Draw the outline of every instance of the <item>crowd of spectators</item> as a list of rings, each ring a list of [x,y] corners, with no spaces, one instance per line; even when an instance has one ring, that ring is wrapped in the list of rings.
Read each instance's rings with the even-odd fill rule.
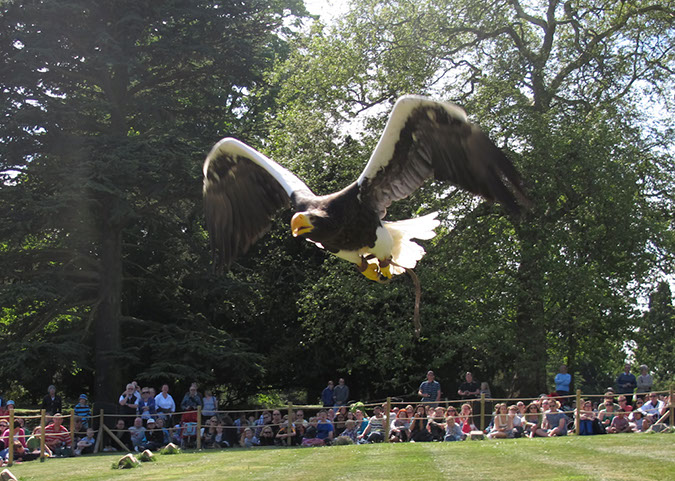
[[[419,403],[403,405],[349,403],[350,391],[342,377],[335,386],[331,380],[321,394],[322,409],[312,410],[312,416],[306,417],[305,410],[264,410],[255,414],[242,412],[230,413],[219,410],[218,400],[209,389],[200,394],[197,383],[193,383],[177,404],[165,383],[157,394],[153,387],[141,387],[135,382],[128,383],[118,399],[119,408],[114,427],[103,437],[102,450],[156,451],[170,443],[186,447],[196,447],[198,443],[205,448],[249,447],[278,445],[319,446],[334,444],[364,443],[395,442],[461,441],[477,433],[492,438],[542,437],[563,436],[576,429],[583,435],[644,432],[669,410],[670,402],[667,396],[651,393],[646,397],[632,396],[636,389],[652,388],[652,382],[645,366],[641,366],[641,375],[637,378],[631,374],[629,364],[617,379],[617,390],[609,389],[600,401],[582,400],[577,417],[575,397],[570,395],[570,377],[564,364],[554,379],[557,392],[542,395],[531,402],[497,403],[486,419],[489,423],[483,431],[479,430],[478,416],[474,411],[478,398],[490,399],[489,385],[475,381],[468,371],[457,392],[461,405],[441,402],[442,389],[431,370],[418,388]],[[87,394],[81,394],[74,408],[72,426],[64,425],[62,398],[57,395],[55,386],[50,386],[41,406],[49,417],[44,431],[46,456],[76,456],[94,452],[97,434],[91,421],[92,414]],[[39,425],[31,431],[24,427],[24,417],[14,417],[14,440],[10,439],[9,420],[16,403],[0,399],[0,458],[7,460],[9,443],[13,444],[14,457],[18,460],[32,460],[40,455],[41,429]],[[202,425],[198,423],[197,409],[201,409]],[[390,408],[388,427],[386,412]]]

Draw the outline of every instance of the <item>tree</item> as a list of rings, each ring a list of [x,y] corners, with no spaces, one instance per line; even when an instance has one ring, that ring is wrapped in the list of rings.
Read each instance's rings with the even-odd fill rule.
[[[363,151],[375,145],[387,108],[401,93],[429,93],[463,104],[471,115],[512,157],[523,172],[534,207],[521,219],[508,218],[499,207],[490,207],[432,185],[419,194],[428,207],[442,208],[448,227],[461,228],[451,239],[456,245],[438,238],[426,291],[435,296],[424,320],[428,337],[441,335],[460,336],[459,348],[439,363],[484,367],[484,374],[501,380],[503,389],[528,396],[549,390],[551,368],[566,360],[572,372],[590,364],[609,372],[637,318],[636,299],[642,293],[638,286],[663,269],[670,271],[671,163],[672,118],[662,110],[656,118],[637,107],[650,97],[655,105],[670,105],[673,61],[673,8],[658,2],[563,2],[553,0],[524,4],[516,0],[493,2],[488,6],[478,1],[383,2],[364,0],[355,2],[349,13],[332,28],[317,24],[280,71],[283,105],[279,118],[286,136],[276,142],[281,155],[303,146],[302,159],[330,157],[337,148],[314,147],[297,125],[310,125],[309,132],[339,132],[343,121],[365,111],[377,112],[364,123]],[[455,311],[449,313],[438,304],[450,300]],[[403,203],[392,213],[411,211],[410,204]],[[579,378],[577,384],[595,382]]]
[[[638,330],[634,334],[634,339],[637,345],[635,352],[635,359],[641,364],[646,364],[654,375],[656,384],[666,388],[675,380],[675,310],[673,306],[671,289],[667,282],[660,282],[655,290],[649,296],[649,310],[644,313],[638,325]]]
[[[263,73],[286,48],[280,35],[293,16],[304,12],[300,1],[243,1],[238,3],[175,1],[3,1],[0,34],[3,102],[0,136],[6,147],[0,155],[2,224],[3,334],[6,342],[4,373],[11,376],[22,359],[35,362],[46,375],[91,370],[87,360],[94,355],[94,389],[99,402],[115,400],[125,366],[142,355],[125,341],[143,336],[122,337],[123,328],[134,333],[134,323],[146,334],[162,337],[149,328],[163,329],[167,322],[142,304],[150,291],[154,302],[173,306],[164,313],[170,323],[201,318],[199,311],[184,309],[192,296],[184,293],[195,260],[201,271],[206,270],[206,237],[198,221],[200,164],[210,144],[224,134],[253,137],[259,134],[259,121],[269,106],[270,97],[247,95],[263,80]],[[53,352],[55,364],[39,356],[46,348]],[[163,376],[175,375],[180,366],[163,372]],[[231,342],[231,355],[242,351]],[[220,328],[201,324],[204,332]],[[151,326],[141,321],[163,322]],[[228,354],[215,356],[222,361]]]

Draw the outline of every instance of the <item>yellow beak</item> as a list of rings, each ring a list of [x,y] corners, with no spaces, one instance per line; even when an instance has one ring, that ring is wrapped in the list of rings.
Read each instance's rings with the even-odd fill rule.
[[[292,217],[291,224],[292,235],[295,237],[309,232],[313,230],[314,228],[313,224],[309,220],[308,216],[302,213],[297,213]]]

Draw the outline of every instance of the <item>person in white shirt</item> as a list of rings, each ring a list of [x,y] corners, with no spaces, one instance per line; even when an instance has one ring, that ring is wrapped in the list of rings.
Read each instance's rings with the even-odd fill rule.
[[[174,413],[176,409],[176,405],[174,399],[169,393],[169,388],[168,384],[163,384],[161,391],[155,398],[155,406],[158,416],[168,418],[168,426],[173,426],[172,417],[172,413]]]
[[[665,408],[665,403],[658,398],[658,394],[652,392],[649,396],[650,400],[644,403],[640,409],[650,421],[651,423],[655,423],[658,420]]]

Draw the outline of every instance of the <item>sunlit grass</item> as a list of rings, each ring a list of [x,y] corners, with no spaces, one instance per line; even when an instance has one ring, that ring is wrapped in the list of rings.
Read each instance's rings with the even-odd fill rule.
[[[542,480],[675,480],[675,434],[630,434],[583,437],[442,443],[391,444],[313,448],[264,448],[193,452],[170,456],[158,456],[159,460],[132,470],[114,470],[110,467],[122,454],[116,453],[65,459],[50,459],[43,463],[36,460],[9,468],[20,480],[65,480],[72,481],[126,479],[159,480],[207,480],[220,479],[249,481],[258,479],[291,480],[406,480],[465,479],[511,481]]]

